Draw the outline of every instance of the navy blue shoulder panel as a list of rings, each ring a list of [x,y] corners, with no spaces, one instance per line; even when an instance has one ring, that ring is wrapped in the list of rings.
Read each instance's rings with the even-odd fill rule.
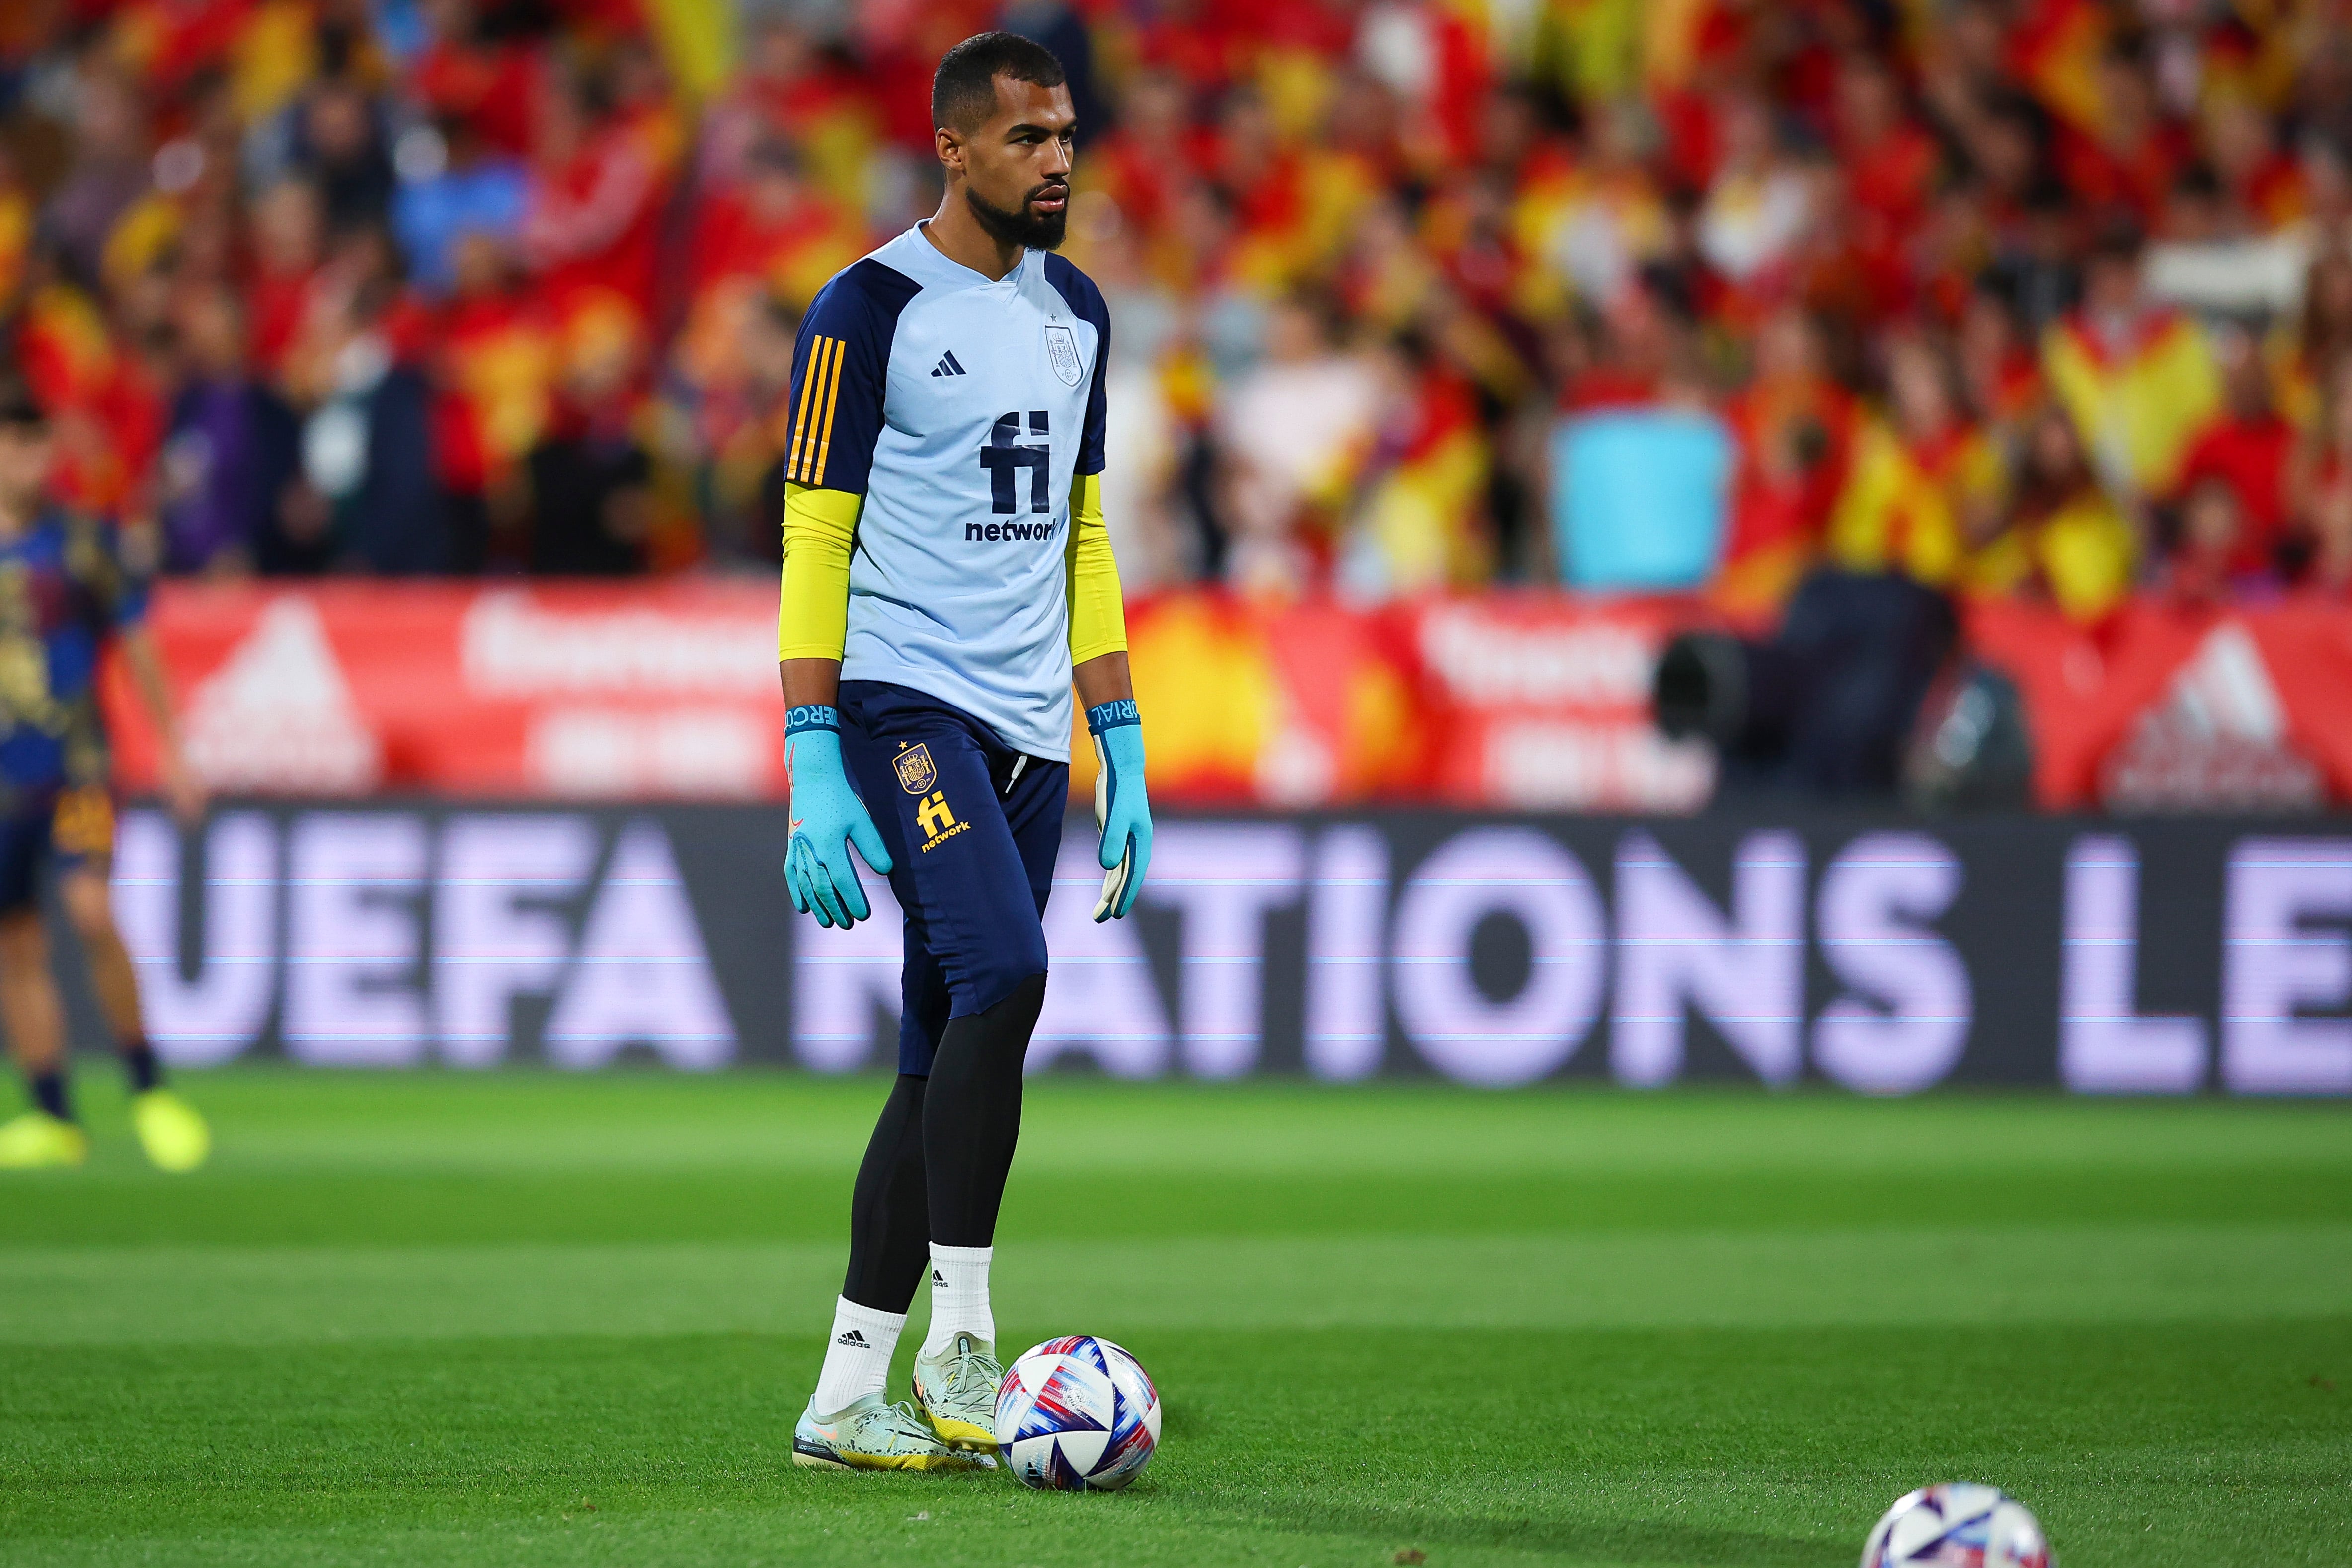
[[[866,488],[873,452],[881,430],[890,352],[899,315],[921,286],[896,269],[867,257],[834,276],[803,318],[795,348],[785,458],[785,479],[798,484],[862,494]]]
[[[1108,331],[1108,314],[1104,297],[1097,285],[1072,263],[1058,254],[1048,252],[1043,258],[1045,278],[1061,293],[1072,310],[1104,332]]]
[[[1110,325],[1107,301],[1097,286],[1073,264],[1055,253],[1044,256],[1045,277],[1062,295],[1074,312],[1097,329],[1096,357],[1075,472],[1080,475],[1099,474],[1105,466],[1105,430],[1107,419],[1106,375],[1109,352]]]

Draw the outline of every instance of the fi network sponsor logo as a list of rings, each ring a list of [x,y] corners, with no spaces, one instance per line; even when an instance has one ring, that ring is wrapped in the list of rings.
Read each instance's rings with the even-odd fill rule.
[[[1031,522],[968,522],[964,533],[967,542],[1041,541],[1052,538],[1055,526],[1049,521]]]

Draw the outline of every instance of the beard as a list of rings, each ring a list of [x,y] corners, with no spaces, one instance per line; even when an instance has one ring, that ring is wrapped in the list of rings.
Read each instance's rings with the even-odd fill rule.
[[[1025,201],[1019,210],[1000,209],[983,199],[977,192],[967,186],[967,202],[974,216],[985,232],[1001,243],[1046,251],[1056,251],[1066,239],[1067,207],[1047,213],[1032,213]],[[1049,190],[1066,194],[1065,186],[1043,186],[1029,195],[1031,200]]]

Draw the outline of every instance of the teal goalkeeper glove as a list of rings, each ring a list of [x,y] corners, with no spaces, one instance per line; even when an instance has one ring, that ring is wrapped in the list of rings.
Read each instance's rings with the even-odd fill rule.
[[[1136,701],[1129,699],[1096,705],[1087,714],[1098,763],[1094,813],[1101,834],[1098,861],[1108,872],[1093,918],[1097,922],[1124,916],[1132,907],[1150,859],[1152,826],[1145,784],[1145,755]]]
[[[894,866],[869,813],[845,777],[841,753],[838,713],[831,705],[803,705],[789,710],[786,735],[791,828],[786,867],[787,888],[795,910],[814,914],[822,926],[848,928],[872,912],[847,849],[852,844],[877,872],[887,876]]]

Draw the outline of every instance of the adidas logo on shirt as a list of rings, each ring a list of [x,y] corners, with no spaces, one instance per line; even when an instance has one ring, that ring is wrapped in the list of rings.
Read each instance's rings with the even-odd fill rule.
[[[950,351],[944,354],[929,374],[932,377],[963,375],[968,374]]]
[[[856,1348],[870,1348],[858,1329],[852,1328],[843,1332],[836,1340],[837,1344]]]

